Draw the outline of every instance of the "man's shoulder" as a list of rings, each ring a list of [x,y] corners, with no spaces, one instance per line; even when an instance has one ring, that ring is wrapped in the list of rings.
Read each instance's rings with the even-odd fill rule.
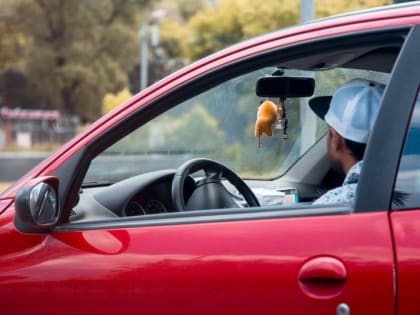
[[[338,187],[334,189],[330,190],[318,198],[313,204],[314,204],[320,205],[325,204],[352,203],[353,202],[357,186],[356,182],[355,184],[350,184]]]

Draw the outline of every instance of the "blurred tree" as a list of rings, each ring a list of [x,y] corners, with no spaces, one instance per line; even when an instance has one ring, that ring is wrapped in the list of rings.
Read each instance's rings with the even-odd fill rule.
[[[6,69],[10,67],[14,67],[18,65],[22,62],[23,55],[26,39],[23,34],[19,32],[19,26],[14,16],[1,16],[0,19],[0,73],[3,73]]]
[[[18,20],[16,17],[16,2],[9,0],[2,0],[2,9],[0,15],[0,105],[7,106],[15,106],[15,102],[20,105],[25,103],[27,82],[24,73],[17,68],[22,65],[24,48],[27,40],[20,30]],[[15,93],[18,91],[18,87],[22,87],[26,87],[24,93]],[[9,91],[5,89],[9,87],[13,89]],[[21,96],[25,93],[25,97]]]
[[[9,67],[21,68],[27,80],[25,85],[36,98],[32,97],[29,106],[56,108],[79,114],[84,121],[91,121],[101,114],[102,101],[105,94],[118,92],[128,85],[127,75],[138,62],[138,27],[151,9],[144,7],[151,0],[30,0],[3,0],[2,14],[0,21],[0,57],[2,74]],[[298,23],[299,19],[299,1],[290,2],[286,0],[266,0],[264,5],[253,0],[220,0],[211,6],[207,0],[163,0],[154,6],[168,11],[168,17],[161,20],[161,45],[164,52],[161,59],[165,62],[165,72],[172,71],[184,64],[235,43],[256,35]],[[391,3],[391,0],[348,0],[344,1],[324,0],[316,0],[317,17]],[[26,55],[25,63],[23,57],[24,51]],[[138,75],[138,68],[134,73]]]
[[[167,153],[172,151],[172,154],[191,152],[191,151],[208,153],[219,144],[224,142],[225,134],[218,124],[218,122],[208,111],[202,104],[198,103],[191,107],[187,106],[175,109],[175,108],[148,123],[122,139],[111,147],[110,151],[117,151],[127,153],[133,153],[137,152],[148,153]]]
[[[25,75],[21,69],[11,67],[4,71],[1,77],[0,84],[0,89],[2,97],[2,105],[8,107],[18,107],[25,108],[30,104],[33,99],[27,79]]]
[[[164,120],[161,129],[163,133],[165,141],[165,149],[180,150],[191,151],[191,143],[197,152],[207,152],[207,150],[212,149],[219,144],[225,142],[223,141],[224,133],[220,128],[217,121],[202,104],[196,104],[195,106],[178,117],[166,120]],[[204,130],[207,132],[202,132]]]
[[[116,107],[124,102],[129,99],[132,95],[128,89],[124,87],[124,89],[116,93],[107,93],[104,97],[102,107],[102,114],[108,113]]]
[[[184,21],[187,21],[194,15],[199,11],[203,10],[205,8],[207,1],[205,0],[177,0],[178,5],[181,16]]]
[[[188,61],[183,54],[182,47],[182,43],[186,37],[188,32],[188,28],[186,24],[192,16],[205,9],[208,4],[207,0],[162,0],[155,5],[156,8],[164,9],[166,13],[165,18],[159,19],[160,31],[160,45],[162,54],[161,59],[163,62],[160,75],[168,74],[180,68],[189,62]]]
[[[344,1],[326,0],[316,0],[316,17],[319,18],[325,17],[337,14],[359,10],[387,5],[392,3],[392,0],[348,0]]]
[[[170,44],[163,46],[173,55],[180,54],[190,60],[196,60],[228,46],[255,36],[299,23],[300,13],[300,1],[276,0],[266,0],[263,4],[253,0],[219,0],[216,5],[205,5],[184,24],[170,25],[165,42]],[[346,12],[390,4],[393,0],[348,0],[344,1],[326,0],[316,0],[316,17],[318,18]]]
[[[231,44],[240,41],[244,38],[243,30],[240,18],[240,4],[236,1],[221,1],[218,7],[210,7],[205,11],[201,11],[191,18],[186,26],[189,31],[186,37],[182,42],[183,55],[190,59],[195,60],[210,54]]]
[[[104,95],[109,92],[117,92],[127,85],[127,73],[138,60],[138,37],[139,13],[150,0],[97,0],[93,1],[77,0],[33,0],[21,2],[17,14],[26,36],[31,37],[31,45],[27,45],[25,70],[29,80],[42,97],[44,106],[51,108],[58,108],[69,112],[78,114],[83,120],[88,121],[95,119],[101,114],[101,106]]]
[[[181,48],[184,56],[192,60],[198,59],[223,48],[227,46],[266,32],[271,31],[297,23],[299,19],[299,2],[296,1],[292,2],[285,0],[266,0],[264,4],[251,0],[220,0],[216,5],[207,7],[193,16],[186,25],[186,31],[176,33],[180,36],[179,40],[182,44]]]

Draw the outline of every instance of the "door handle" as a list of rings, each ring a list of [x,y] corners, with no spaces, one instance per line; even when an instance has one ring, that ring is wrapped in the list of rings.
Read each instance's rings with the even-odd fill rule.
[[[299,285],[302,291],[307,295],[313,298],[322,299],[334,297],[341,293],[345,285],[347,278],[347,271],[344,264],[337,258],[325,256],[310,259],[300,269],[298,276]]]

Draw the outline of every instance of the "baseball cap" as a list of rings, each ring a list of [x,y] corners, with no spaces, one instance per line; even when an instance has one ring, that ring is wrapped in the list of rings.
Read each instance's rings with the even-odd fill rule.
[[[333,96],[317,96],[312,98],[311,98],[308,103],[311,109],[317,116],[323,120],[325,120],[325,116],[329,109],[332,97]]]
[[[325,121],[340,134],[343,138],[360,143],[367,143],[371,131],[374,125],[379,109],[383,92],[385,87],[383,84],[374,81],[363,79],[353,79],[342,86],[336,91],[332,97],[329,108],[325,116]]]

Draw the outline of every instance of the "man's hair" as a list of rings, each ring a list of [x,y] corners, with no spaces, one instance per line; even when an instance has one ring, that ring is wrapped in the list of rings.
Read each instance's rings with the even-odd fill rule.
[[[344,138],[345,142],[347,146],[351,152],[352,156],[359,161],[363,160],[364,153],[366,148],[366,144],[365,143],[361,143],[350,140]]]

